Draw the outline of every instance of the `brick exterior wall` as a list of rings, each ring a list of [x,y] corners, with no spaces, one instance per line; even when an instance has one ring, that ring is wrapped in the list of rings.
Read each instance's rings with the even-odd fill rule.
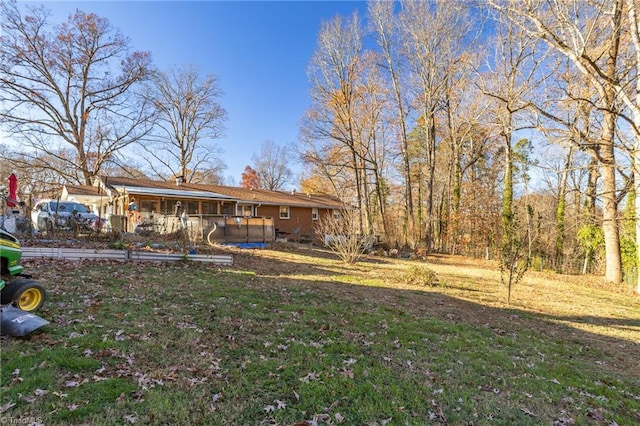
[[[323,241],[315,236],[315,227],[319,220],[312,220],[312,208],[308,207],[290,207],[290,212],[289,219],[280,219],[280,206],[262,205],[257,210],[257,216],[266,216],[273,217],[276,230],[276,235],[280,237],[285,237],[289,240],[293,241],[297,241],[301,238],[304,240]],[[319,214],[320,218],[332,213],[332,209],[319,209]],[[299,233],[295,232],[299,227]]]

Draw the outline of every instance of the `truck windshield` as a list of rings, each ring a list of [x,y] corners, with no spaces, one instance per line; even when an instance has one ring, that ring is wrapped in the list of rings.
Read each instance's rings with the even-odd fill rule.
[[[79,213],[89,213],[89,209],[84,205],[79,203],[63,202],[52,202],[50,206],[52,212],[71,212],[75,210]]]

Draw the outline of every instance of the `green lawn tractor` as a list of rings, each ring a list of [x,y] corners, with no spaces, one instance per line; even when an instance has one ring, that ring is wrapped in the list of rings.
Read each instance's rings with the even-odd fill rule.
[[[22,253],[18,239],[4,230],[0,230],[0,332],[5,335],[16,336],[24,336],[49,323],[49,322],[32,313],[43,307],[46,297],[46,293],[42,284],[28,275],[23,273],[23,268],[20,264]]]

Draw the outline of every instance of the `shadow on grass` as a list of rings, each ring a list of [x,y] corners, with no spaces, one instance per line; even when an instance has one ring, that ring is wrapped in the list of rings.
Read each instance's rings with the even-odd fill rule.
[[[481,417],[494,415],[482,404],[490,402],[504,412],[499,424],[550,424],[562,410],[579,413],[584,409],[562,407],[563,401],[577,400],[573,405],[606,404],[617,396],[595,395],[593,381],[640,390],[640,345],[632,340],[589,332],[558,321],[605,326],[638,327],[638,321],[631,318],[602,318],[591,315],[553,315],[511,307],[496,307],[446,294],[451,288],[480,295],[480,290],[463,286],[386,288],[382,278],[395,279],[391,272],[384,270],[374,277],[381,284],[359,283],[348,278],[366,267],[343,265],[325,253],[319,259],[314,251],[283,254],[285,261],[270,252],[238,252],[232,269],[194,263],[169,265],[107,263],[98,267],[83,262],[34,262],[30,271],[40,277],[51,293],[42,315],[53,323],[26,340],[3,340],[3,352],[45,357],[60,346],[76,345],[89,337],[102,349],[80,347],[79,356],[83,360],[82,350],[90,349],[106,359],[117,359],[125,377],[129,377],[128,362],[143,367],[137,379],[170,377],[172,385],[194,378],[190,371],[201,371],[217,386],[228,386],[223,398],[233,399],[233,387],[252,393],[240,402],[249,406],[244,424],[256,424],[265,416],[263,405],[272,403],[273,397],[266,388],[279,386],[275,378],[291,377],[287,385],[296,390],[304,377],[318,387],[343,378],[345,382],[327,393],[345,392],[345,401],[391,392],[388,397],[375,400],[378,405],[395,398],[403,408],[405,402],[425,419],[435,414],[436,418],[427,424],[463,424],[462,414],[472,416],[477,408]],[[353,385],[352,362],[378,372],[389,363],[390,376],[378,382],[376,377],[362,378],[362,387],[348,393]],[[345,404],[339,409],[356,424],[366,424],[371,418],[355,419],[359,409]],[[260,365],[275,363],[264,381],[258,382],[249,372],[262,373]],[[192,412],[192,424],[215,424],[216,413],[199,418]],[[337,397],[317,393],[319,408],[330,406]],[[631,401],[624,411],[625,419],[637,418],[637,402]],[[302,354],[286,369],[279,369],[286,358],[294,349]],[[536,398],[538,418],[530,417],[522,407],[529,408]],[[381,263],[363,263],[367,267],[392,266],[395,261],[383,259]],[[3,375],[3,387],[13,380],[11,367]],[[325,383],[318,382],[311,368],[318,368]],[[192,402],[195,406],[209,407],[212,398],[208,393],[206,403]],[[21,373],[28,378],[31,365],[24,365]],[[455,387],[449,398],[439,390]],[[23,402],[18,408],[27,413],[32,407]],[[230,424],[243,424],[236,412]],[[191,395],[194,385],[190,383],[182,395]],[[287,277],[291,275],[310,275],[309,279]],[[602,424],[587,419],[584,424]],[[530,382],[535,382],[535,391],[530,390]],[[469,401],[480,401],[474,408]],[[59,367],[49,360],[51,368]]]
[[[566,315],[568,316],[556,315],[540,314],[540,316],[545,318],[558,321],[564,321],[583,324],[587,324],[610,327],[622,328],[626,328],[637,332],[638,343],[640,346],[640,320],[627,318],[611,317],[602,317],[590,315]]]
[[[268,279],[259,283],[262,287],[274,284],[280,286],[292,284],[297,286],[304,285],[334,292],[337,302],[348,303],[367,301],[374,304],[390,305],[397,309],[405,310],[407,314],[433,317],[460,324],[464,322],[490,328],[496,328],[511,333],[522,333],[534,329],[550,336],[565,337],[569,336],[572,342],[585,341],[592,345],[594,340],[599,340],[598,349],[615,359],[621,348],[625,349],[628,360],[640,359],[640,345],[637,340],[626,340],[584,331],[558,321],[607,327],[626,327],[630,333],[640,328],[640,320],[629,318],[604,317],[591,315],[553,315],[541,312],[526,311],[515,307],[497,308],[447,295],[448,290],[461,290],[468,294],[483,294],[482,290],[474,287],[447,283],[441,287],[414,287],[402,289],[340,281],[342,275],[361,269],[395,263],[392,259],[365,258],[357,266],[341,264],[336,255],[326,250],[298,248],[290,251],[292,258],[282,261],[272,257],[264,258],[262,251],[234,251],[235,261],[232,270],[248,272]],[[281,276],[286,274],[313,275],[314,280],[290,280]],[[49,261],[31,263],[35,269],[41,268],[43,272],[49,267]],[[129,266],[116,262],[112,268],[122,270],[125,277]],[[60,262],[60,269],[75,269],[77,264]],[[633,363],[618,366],[619,372],[628,372]],[[440,264],[450,263],[451,258],[434,256]],[[331,278],[327,281],[317,281],[318,276]],[[193,268],[206,268],[209,266],[193,264]],[[455,275],[459,278],[465,277],[462,273]],[[418,264],[429,266],[427,262]]]
[[[555,315],[512,307],[497,307],[462,299],[446,294],[448,290],[454,289],[461,290],[468,294],[483,294],[481,289],[448,283],[442,287],[414,287],[410,289],[389,288],[382,286],[359,285],[351,282],[332,281],[305,282],[306,285],[333,291],[343,303],[361,303],[366,300],[373,305],[389,305],[395,309],[404,310],[407,315],[431,317],[458,324],[465,323],[490,329],[499,334],[513,334],[528,333],[533,330],[561,344],[569,343],[576,346],[576,357],[580,358],[580,346],[587,346],[601,353],[594,357],[591,352],[583,358],[584,362],[596,368],[610,369],[618,374],[632,374],[640,378],[640,368],[635,360],[640,359],[640,334],[633,334],[640,331],[640,320],[632,318],[608,317],[601,317],[593,315]],[[294,264],[294,268],[303,269],[315,275],[333,277],[341,273],[319,266],[314,251],[307,253],[295,252],[306,262]],[[594,325],[605,327],[613,327],[626,330],[629,336],[628,340],[603,334],[593,333],[559,322]],[[289,263],[270,260],[270,266],[275,269],[284,270],[293,266]],[[371,264],[392,264],[393,260],[382,259],[379,263],[375,258]],[[323,257],[338,262],[337,257],[324,252]],[[342,268],[348,273],[350,266],[335,263],[334,267]],[[438,262],[445,264],[451,261],[443,256]],[[286,280],[279,278],[278,285],[286,284]],[[429,263],[418,263],[427,267]],[[457,276],[464,277],[464,273]]]

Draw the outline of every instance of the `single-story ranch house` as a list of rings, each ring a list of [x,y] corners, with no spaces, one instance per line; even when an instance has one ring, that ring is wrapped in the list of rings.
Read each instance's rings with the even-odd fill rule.
[[[77,201],[89,206],[102,217],[108,218],[111,229],[132,232],[137,228],[147,229],[162,233],[172,233],[182,226],[187,226],[202,238],[211,242],[265,242],[281,239],[300,241],[316,239],[314,228],[320,219],[328,215],[338,216],[345,205],[338,199],[330,196],[202,184],[185,183],[180,177],[173,181],[160,181],[120,177],[101,177],[91,186],[64,185],[60,199]]]

